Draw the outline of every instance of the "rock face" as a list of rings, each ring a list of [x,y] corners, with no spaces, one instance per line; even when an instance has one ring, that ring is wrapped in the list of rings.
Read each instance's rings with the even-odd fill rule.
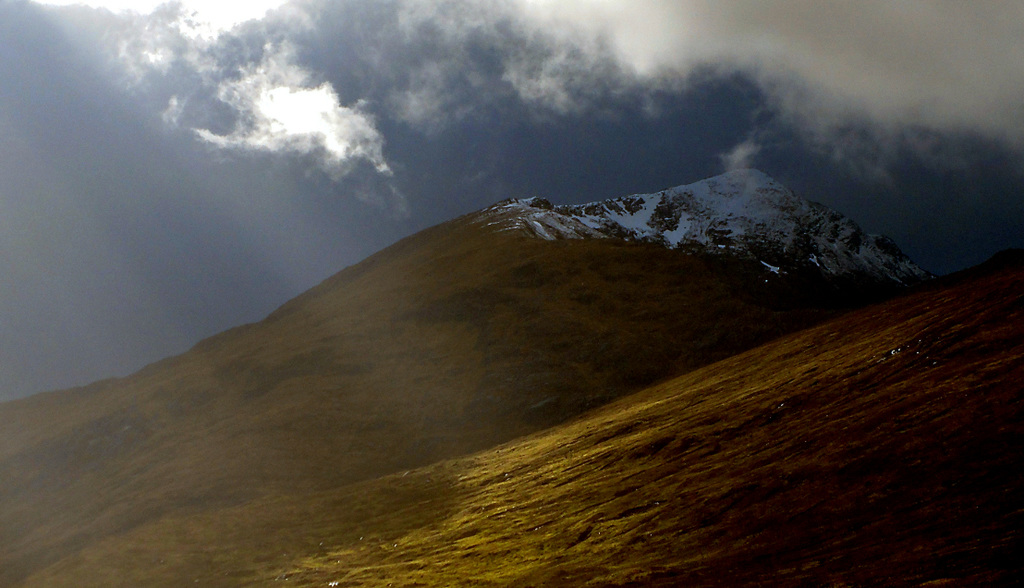
[[[715,255],[721,254],[760,261],[767,271],[778,274],[788,272],[819,274],[827,282],[835,284],[887,287],[910,285],[932,277],[907,257],[890,238],[865,233],[852,220],[820,204],[804,200],[761,171],[740,170],[652,194],[639,194],[588,204],[555,206],[540,198],[505,201],[486,210],[483,216],[487,223],[508,230],[518,230],[545,239],[617,238],[658,243],[665,247]]]

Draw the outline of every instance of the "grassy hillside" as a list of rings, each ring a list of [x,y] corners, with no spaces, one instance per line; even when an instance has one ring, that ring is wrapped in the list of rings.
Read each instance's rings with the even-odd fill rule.
[[[912,295],[849,314],[628,396],[564,424],[488,451],[323,492],[273,498],[201,515],[168,517],[98,543],[31,578],[27,585],[129,585],[174,586],[197,580],[202,585],[376,586],[527,585],[715,586],[774,585],[1016,585],[1024,572],[1018,553],[1024,545],[1024,409],[1024,269],[1019,262],[1006,262],[932,285]]]
[[[772,274],[759,264],[700,258],[654,247],[605,240],[545,242],[491,229],[471,216],[422,232],[348,269],[287,304],[260,323],[240,327],[204,341],[187,353],[150,366],[132,376],[0,405],[0,583],[10,585],[100,542],[171,517],[198,515],[266,498],[322,492],[480,450],[556,424],[669,376],[718,360],[828,316],[827,300],[792,298],[803,286]]]

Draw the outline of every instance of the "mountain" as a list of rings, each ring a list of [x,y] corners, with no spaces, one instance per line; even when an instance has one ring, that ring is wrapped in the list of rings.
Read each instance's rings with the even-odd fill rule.
[[[1024,545],[1024,464],[1019,450],[1024,432],[1024,252],[1016,252],[885,303],[852,312],[622,398],[572,421],[476,454],[321,492],[260,499],[235,508],[178,513],[96,542],[31,578],[27,586],[55,586],[74,578],[86,586],[130,585],[405,586],[878,586],[1011,586],[1019,584],[1024,568],[1018,555]]]
[[[774,273],[786,272],[813,273],[830,283],[847,288],[859,284],[862,288],[911,285],[932,277],[914,263],[887,237],[865,233],[850,219],[822,205],[802,199],[767,175],[757,170],[745,169],[653,194],[633,195],[590,204],[555,206],[542,199],[510,200],[486,211],[495,224],[507,229],[518,229],[544,239],[617,238],[650,242],[682,250],[757,260]]]
[[[830,318],[878,293],[873,286],[845,291],[819,272],[779,265],[781,258],[707,250],[680,248],[638,239],[537,239],[537,232],[509,229],[533,223],[507,203],[421,232],[343,271],[254,324],[241,326],[199,343],[187,353],[154,364],[130,376],[0,404],[0,585],[12,585],[61,569],[82,584],[102,577],[103,560],[89,560],[94,550],[171,521],[190,521],[168,542],[215,553],[221,539],[200,521],[252,505],[290,504],[327,493],[356,493],[384,477],[480,451],[570,420],[655,383],[726,358]],[[238,528],[276,548],[274,534],[259,513]],[[161,557],[147,551],[146,559],[134,559],[135,570],[153,574]],[[128,545],[126,555],[149,548]],[[766,232],[762,245],[778,239]]]

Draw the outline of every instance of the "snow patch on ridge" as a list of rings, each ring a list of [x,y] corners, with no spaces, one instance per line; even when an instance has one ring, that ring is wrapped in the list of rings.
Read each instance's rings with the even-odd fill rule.
[[[637,194],[594,203],[556,206],[540,198],[506,201],[482,211],[484,220],[505,230],[517,230],[536,238],[549,239],[617,238],[658,243],[665,247],[731,255],[758,260],[774,273],[810,267],[826,276],[841,277],[866,276],[876,280],[906,284],[918,282],[931,276],[905,256],[888,237],[866,234],[850,219],[822,205],[802,199],[760,170],[747,169],[732,171],[712,178],[650,194]]]

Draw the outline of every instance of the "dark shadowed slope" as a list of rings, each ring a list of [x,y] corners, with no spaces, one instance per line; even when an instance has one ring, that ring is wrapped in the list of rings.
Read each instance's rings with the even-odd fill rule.
[[[666,377],[728,356],[827,316],[828,296],[806,295],[805,284],[773,273],[756,261],[691,256],[652,245],[608,240],[545,241],[487,226],[476,214],[422,232],[344,271],[260,321],[206,340],[184,355],[159,362],[130,377],[0,405],[0,585],[10,585],[97,542],[167,516],[238,505],[262,497],[326,490],[486,448],[559,422]]]
[[[1024,571],[1020,553],[1024,540],[1024,274],[1021,255],[951,278],[894,301],[854,312],[611,403],[572,422],[475,455],[307,496],[264,500],[206,515],[171,517],[102,542],[34,577],[30,585],[46,586],[88,577],[84,585],[137,584],[174,586],[196,578],[204,585],[374,586],[531,585],[715,586],[1018,585]]]

